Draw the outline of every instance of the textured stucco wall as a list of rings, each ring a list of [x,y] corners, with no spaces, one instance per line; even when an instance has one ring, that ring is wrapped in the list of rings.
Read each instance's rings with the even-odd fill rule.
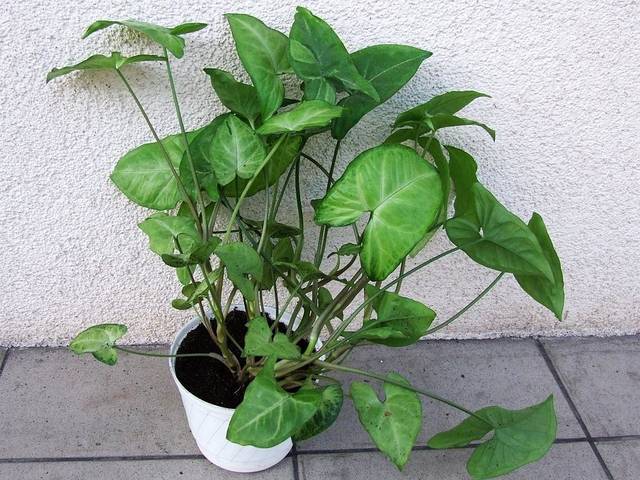
[[[521,292],[511,277],[446,333],[457,337],[540,334],[611,334],[639,332],[640,214],[639,167],[640,3],[636,1],[476,1],[308,1],[306,5],[333,25],[351,50],[374,43],[397,42],[423,47],[434,52],[412,82],[389,103],[364,119],[350,134],[341,156],[342,165],[359,151],[385,138],[391,118],[400,110],[447,89],[476,89],[493,95],[464,112],[495,127],[499,136],[494,144],[479,129],[457,129],[447,139],[472,151],[481,166],[481,178],[508,207],[527,219],[534,209],[543,214],[564,264],[567,288],[566,316],[561,325]],[[173,311],[168,303],[178,290],[171,271],[147,250],[144,236],[135,225],[146,213],[127,202],[107,178],[116,160],[129,149],[151,139],[122,86],[112,73],[89,73],[44,85],[46,71],[98,51],[120,50],[129,53],[140,50],[139,41],[114,29],[81,42],[79,36],[86,25],[98,18],[139,18],[169,25],[185,20],[208,21],[210,28],[189,36],[186,58],[176,63],[178,89],[189,128],[199,126],[222,110],[200,68],[214,65],[241,72],[222,13],[230,11],[248,12],[285,31],[290,24],[297,1],[78,1],[68,4],[39,0],[8,0],[0,13],[2,82],[0,209],[0,345],[61,344],[81,327],[96,322],[123,322],[130,326],[129,342],[166,341],[189,314]],[[433,306],[443,320],[481,290],[494,275],[456,254],[407,283],[405,291]],[[160,131],[167,134],[177,129],[169,101],[169,91],[160,65],[128,70]],[[304,175],[306,198],[320,197],[322,180],[310,168]],[[316,155],[326,156],[333,144],[327,136],[312,143]],[[446,238],[439,238],[425,255],[447,248]]]

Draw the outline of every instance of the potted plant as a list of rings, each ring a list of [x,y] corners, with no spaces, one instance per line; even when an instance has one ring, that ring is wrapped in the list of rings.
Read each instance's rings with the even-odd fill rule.
[[[354,158],[340,176],[335,170],[339,149],[352,126],[405,85],[431,53],[406,45],[374,45],[350,54],[332,28],[305,8],[298,8],[288,36],[245,14],[227,14],[237,53],[252,83],[246,85],[222,69],[206,68],[217,97],[229,110],[195,131],[185,131],[171,66],[185,51],[184,35],[206,27],[201,23],[184,23],[171,29],[138,21],[99,20],[88,27],[84,37],[115,24],[139,32],[158,44],[162,53],[126,57],[121,54],[94,55],[77,64],[50,71],[47,80],[78,70],[109,69],[115,72],[133,98],[155,141],[126,152],[116,165],[110,179],[133,202],[154,212],[138,226],[148,236],[150,249],[175,271],[183,290],[171,305],[178,310],[192,309],[197,316],[180,331],[168,355],[132,350],[116,343],[128,330],[121,324],[98,324],[79,333],[69,346],[75,354],[90,353],[104,364],[115,365],[119,351],[168,357],[194,435],[203,453],[214,463],[234,471],[258,471],[279,462],[291,448],[291,440],[307,439],[331,427],[341,408],[345,391],[332,372],[346,372],[381,382],[383,398],[367,383],[355,381],[347,389],[363,426],[377,446],[400,470],[406,464],[422,425],[421,395],[437,400],[468,415],[462,423],[428,440],[432,448],[456,448],[476,442],[467,466],[471,477],[478,479],[500,476],[543,457],[557,436],[553,396],[520,411],[491,406],[473,411],[437,394],[414,387],[400,373],[363,371],[345,364],[351,350],[369,342],[399,349],[449,325],[481,299],[506,273],[512,273],[523,290],[561,319],[564,297],[561,266],[542,218],[535,212],[527,224],[505,208],[476,178],[477,164],[469,153],[437,140],[441,129],[469,125],[481,127],[493,138],[494,130],[457,113],[483,94],[472,91],[449,91],[398,115],[384,143],[365,150]],[[400,293],[404,279],[454,253],[465,254],[472,260],[499,273],[487,288],[451,318],[436,323],[434,310]],[[161,139],[124,72],[130,63],[160,62],[165,65],[180,132]],[[311,256],[302,247],[309,244],[301,200],[300,165],[308,161],[326,181],[326,195],[312,203],[319,235]],[[454,247],[409,268],[406,263],[442,228]],[[309,138],[318,135],[335,146],[331,159],[318,160],[304,149]],[[279,215],[286,191],[295,194],[296,225],[283,224]],[[353,241],[327,252],[328,234],[339,227],[351,228]],[[244,201],[255,195],[262,199],[262,217],[249,218]],[[296,78],[299,90],[285,93],[283,77]],[[264,296],[271,290],[274,305],[265,305]],[[455,190],[452,210],[448,207]]]

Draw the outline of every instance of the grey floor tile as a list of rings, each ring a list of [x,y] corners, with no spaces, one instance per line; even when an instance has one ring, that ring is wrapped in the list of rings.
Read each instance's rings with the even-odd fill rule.
[[[123,461],[94,461],[52,462],[0,464],[0,478],[27,480],[84,480],[94,478],[105,480],[175,480],[179,479],[190,480],[239,480],[243,479],[278,480],[293,480],[293,468],[289,457],[276,466],[266,471],[253,474],[236,474],[222,470],[203,459],[191,460],[145,460]]]
[[[0,384],[0,458],[120,456],[175,454],[199,454],[198,449],[191,436],[178,393],[169,373],[167,362],[163,359],[120,354],[118,365],[111,367],[99,363],[89,356],[78,357],[63,349],[13,349],[7,359]]]
[[[605,462],[616,480],[633,479],[640,479],[640,440],[630,440],[628,441],[598,442],[597,446]]]
[[[399,472],[385,457],[378,453],[353,453],[300,455],[299,461],[300,478],[306,480],[316,480],[329,478],[333,480],[366,480],[377,479],[394,480],[462,480],[470,478],[464,467],[471,452],[470,448],[457,450],[439,451],[423,450],[414,452],[403,472]],[[511,480],[602,480],[606,479],[598,462],[588,444],[584,443],[556,444],[543,460],[527,466],[503,478]]]
[[[592,436],[631,435],[640,434],[640,337],[623,337],[606,339],[592,338],[550,339],[543,342],[550,356],[588,428]]]
[[[396,349],[368,346],[357,349],[345,364],[380,372],[396,371],[407,377],[414,385],[431,391],[471,409],[476,409],[490,405],[498,405],[508,408],[522,408],[544,400],[550,394],[554,394],[559,427],[558,438],[576,438],[584,436],[578,424],[534,342],[529,340],[485,340],[481,341],[449,341],[421,342],[411,347]],[[346,398],[343,409],[337,421],[328,431],[299,445],[300,451],[371,447],[372,443],[360,425],[351,401]],[[422,432],[418,442],[424,444],[430,436],[453,426],[463,419],[465,415],[442,404],[425,400],[423,404],[424,418]],[[356,377],[342,377],[352,379]]]
[[[6,349],[0,347],[0,375],[1,375],[4,358],[6,354]]]

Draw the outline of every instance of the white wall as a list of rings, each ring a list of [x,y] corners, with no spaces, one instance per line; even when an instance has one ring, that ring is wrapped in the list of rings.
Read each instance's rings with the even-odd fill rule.
[[[379,42],[412,44],[435,52],[412,81],[396,98],[364,119],[349,135],[341,159],[343,165],[359,151],[384,139],[395,113],[447,89],[473,89],[489,93],[494,98],[480,100],[465,113],[496,128],[499,136],[494,144],[480,130],[458,129],[447,138],[474,153],[481,167],[481,178],[509,208],[527,219],[534,209],[544,216],[565,267],[567,297],[565,320],[560,324],[519,291],[512,277],[502,283],[447,334],[460,337],[540,334],[614,334],[639,332],[640,214],[639,118],[640,10],[639,1],[429,1],[308,1],[305,5],[332,24],[351,50]],[[0,187],[0,345],[59,344],[82,327],[96,322],[121,322],[130,325],[129,342],[166,341],[189,314],[173,311],[168,303],[178,291],[172,272],[147,250],[145,238],[135,225],[146,213],[127,202],[107,178],[119,155],[151,138],[121,85],[111,72],[82,74],[44,85],[45,72],[96,52],[138,52],[140,40],[113,29],[80,42],[80,33],[97,18],[137,18],[169,25],[187,20],[209,22],[210,28],[189,36],[186,58],[176,63],[178,89],[189,128],[199,126],[222,110],[200,68],[214,66],[240,71],[223,13],[231,11],[249,12],[286,32],[293,18],[295,1],[77,1],[74,5],[42,0],[7,0],[1,18],[2,109],[0,133],[2,164]],[[458,253],[407,284],[406,291],[432,306],[443,320],[488,284],[493,276]],[[158,65],[128,70],[163,134],[177,130],[163,71]],[[306,198],[320,197],[320,180],[310,168],[304,175]],[[311,144],[317,155],[326,155],[333,143],[325,136]],[[447,248],[446,238],[438,238],[428,254]]]

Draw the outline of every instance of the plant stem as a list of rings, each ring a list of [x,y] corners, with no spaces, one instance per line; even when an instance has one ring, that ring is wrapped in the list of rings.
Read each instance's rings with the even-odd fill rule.
[[[220,355],[212,352],[208,353],[201,353],[179,354],[163,354],[152,352],[146,352],[133,350],[123,347],[117,345],[113,345],[114,349],[128,353],[143,356],[164,358],[197,357],[207,357],[212,358],[221,362],[231,370],[224,358]]]
[[[299,260],[301,257],[304,244],[304,220],[302,207],[300,183],[300,158],[298,157],[295,164],[295,190],[296,208],[298,219],[298,225],[300,232],[299,238],[296,244],[296,248],[294,254],[294,259]]]
[[[406,266],[406,259],[407,258],[403,259],[401,263],[399,272],[399,276],[403,276]],[[401,288],[402,283],[401,279],[396,285],[394,291],[397,295],[399,293]]]

